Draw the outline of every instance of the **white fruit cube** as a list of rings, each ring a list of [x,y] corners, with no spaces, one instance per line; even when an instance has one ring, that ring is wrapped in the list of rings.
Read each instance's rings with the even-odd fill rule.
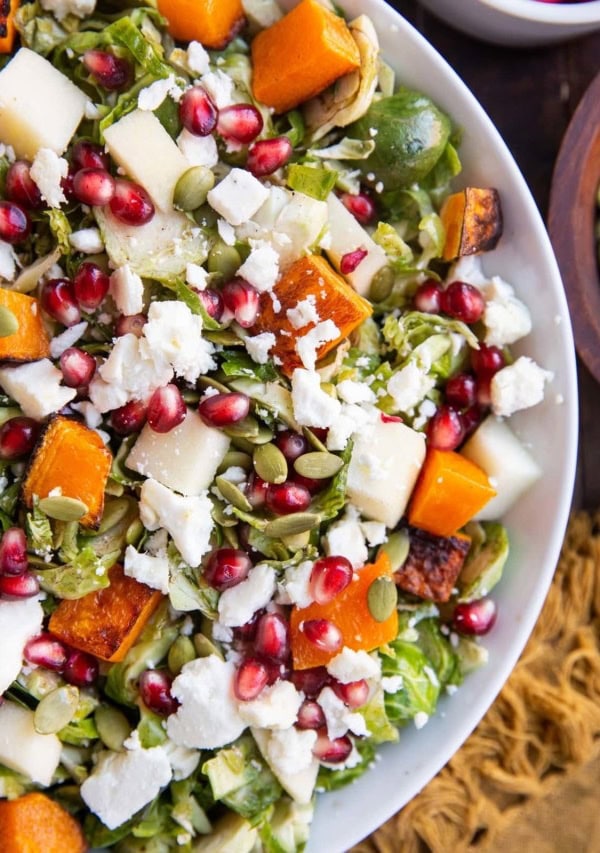
[[[503,516],[517,500],[541,475],[541,469],[506,423],[491,414],[477,429],[461,449],[460,453],[479,466],[488,476],[497,493],[476,516],[476,520],[494,520]]]
[[[328,212],[327,203],[308,196],[300,192],[294,192],[288,204],[284,206],[278,215],[275,223],[274,230],[286,236],[290,242],[283,245],[281,253],[284,263],[291,262],[302,256],[316,243],[323,232],[327,222]]]
[[[142,186],[149,194],[157,207],[164,211],[172,210],[174,188],[182,174],[189,169],[189,164],[185,157],[154,114],[150,111],[134,110],[104,131],[104,139],[110,154],[127,175]]]
[[[391,528],[397,525],[404,513],[425,457],[426,448],[424,435],[399,422],[386,422],[380,421],[354,437],[354,445],[348,471],[347,493],[350,500],[366,518],[380,522]]]
[[[179,426],[167,433],[157,433],[146,424],[127,458],[127,466],[138,473],[156,480],[163,485],[186,496],[197,496],[210,486],[217,470],[229,448],[230,440],[221,430],[207,426],[196,411],[188,409],[186,417]]]
[[[12,146],[18,156],[33,160],[39,148],[49,148],[59,155],[65,151],[83,116],[88,97],[64,75],[52,66],[50,62],[30,49],[22,47],[0,73],[0,142]]]
[[[0,601],[0,635],[2,639],[2,653],[0,657],[0,696],[5,692],[18,675],[23,664],[23,652],[27,641],[32,637],[40,633],[43,619],[43,611],[40,603],[35,598],[11,601],[7,600]]]
[[[376,244],[367,232],[334,194],[330,193],[327,202],[329,213],[328,217],[329,231],[329,244],[325,246],[324,250],[333,266],[340,272],[341,260],[343,256],[359,249],[367,250],[367,255],[363,258],[353,272],[345,274],[346,279],[360,296],[368,296],[372,279],[378,272],[388,264],[387,256],[382,248]]]
[[[34,712],[10,701],[5,701],[0,706],[0,763],[11,769],[28,777],[35,783],[46,786],[50,785],[54,773],[58,767],[62,746],[61,742],[55,734],[39,734],[34,728]]]

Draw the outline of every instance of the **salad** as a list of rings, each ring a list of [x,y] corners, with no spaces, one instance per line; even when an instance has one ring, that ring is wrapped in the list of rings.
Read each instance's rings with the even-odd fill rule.
[[[368,773],[381,743],[398,740],[405,725],[423,729],[444,694],[452,694],[487,655],[480,639],[496,622],[493,592],[507,560],[510,539],[500,519],[542,472],[506,422],[513,413],[541,402],[550,373],[510,347],[531,332],[532,318],[510,283],[488,273],[502,230],[501,198],[496,188],[460,185],[460,129],[426,94],[405,88],[380,54],[376,30],[365,14],[348,21],[331,3],[303,0],[287,13],[271,0],[197,0],[193,16],[184,0],[125,8],[100,0],[36,0],[8,10],[1,34],[0,107],[0,574],[0,849],[73,850],[114,847],[117,851],[300,851],[306,843],[316,796]]]

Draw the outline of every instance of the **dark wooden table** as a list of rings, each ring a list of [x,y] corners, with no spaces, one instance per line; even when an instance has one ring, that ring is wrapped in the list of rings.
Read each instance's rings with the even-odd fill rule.
[[[425,11],[413,0],[391,0],[390,4],[396,8],[423,33],[454,68],[476,96],[498,128],[512,152],[526,179],[546,222],[550,186],[554,164],[564,132],[581,97],[594,76],[600,71],[600,32],[556,46],[524,49],[499,47],[480,42],[450,28]],[[579,469],[574,498],[574,505],[592,508],[600,506],[600,389],[583,364],[578,364],[580,398],[580,436]]]

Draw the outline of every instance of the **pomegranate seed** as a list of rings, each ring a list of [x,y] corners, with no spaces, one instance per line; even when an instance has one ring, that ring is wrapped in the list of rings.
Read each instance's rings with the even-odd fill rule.
[[[219,110],[216,128],[218,133],[226,140],[244,144],[250,143],[259,135],[263,128],[263,117],[257,108],[250,104],[236,104]]]
[[[461,417],[465,434],[465,438],[471,434],[483,420],[483,412],[479,405],[475,404],[462,412]]]
[[[325,667],[314,667],[292,672],[291,679],[297,689],[305,694],[309,698],[313,699],[318,696],[322,689],[331,682],[331,678]]]
[[[61,179],[60,184],[62,190],[67,200],[67,201],[71,202],[75,200],[73,188],[73,184],[75,172],[71,169],[68,170],[67,176]]]
[[[187,411],[186,406],[180,391],[176,385],[171,383],[155,390],[149,400],[146,413],[147,422],[153,431],[164,434],[169,432],[184,421]]]
[[[91,206],[103,206],[109,203],[115,192],[115,180],[108,172],[103,169],[91,168],[79,170],[74,176],[73,181],[73,192],[78,201]]]
[[[476,400],[477,383],[474,377],[469,374],[463,373],[450,378],[447,382],[445,388],[445,397],[448,404],[460,408],[466,408],[473,405]]]
[[[85,140],[79,140],[73,147],[71,154],[71,162],[75,172],[84,169],[99,169],[107,171],[110,164],[109,157],[101,145]]]
[[[311,500],[311,495],[309,490],[305,486],[298,483],[288,481],[281,484],[270,484],[267,490],[266,497],[266,505],[273,512],[279,515],[283,515],[296,512],[301,512],[307,509]]]
[[[11,200],[28,208],[38,208],[42,206],[43,202],[40,191],[30,175],[30,165],[25,161],[21,160],[17,160],[10,165],[7,171],[5,181],[5,188],[6,196]]]
[[[198,136],[208,136],[214,129],[217,123],[218,111],[205,89],[200,86],[194,86],[186,91],[179,102],[179,115],[182,125],[191,133]]]
[[[316,701],[307,699],[301,704],[295,725],[302,730],[312,729],[316,730],[324,727],[326,722],[325,716],[321,707]]]
[[[83,54],[82,61],[86,69],[100,86],[109,91],[117,91],[126,87],[133,78],[133,68],[127,60],[102,50],[90,49]]]
[[[18,204],[12,201],[0,201],[0,240],[12,244],[17,244],[27,238],[30,232],[30,221],[27,212]]]
[[[60,368],[63,374],[63,383],[68,387],[75,388],[79,388],[87,386],[91,380],[96,370],[96,362],[92,355],[76,347],[70,347],[61,354],[60,359]]]
[[[148,669],[141,673],[138,684],[142,700],[148,709],[161,716],[167,716],[173,713],[177,710],[179,703],[171,694],[172,676],[165,670],[154,670]]]
[[[139,338],[142,337],[144,327],[147,321],[146,315],[142,314],[136,314],[134,315],[119,315],[115,322],[115,334],[118,337],[128,334],[132,334]]]
[[[146,421],[146,408],[145,404],[138,400],[132,400],[125,404],[121,407],[112,411],[111,416],[111,423],[114,430],[117,434],[125,436],[141,430]]]
[[[259,310],[259,295],[257,290],[247,282],[240,278],[235,278],[225,284],[221,292],[224,305],[233,315],[237,323],[244,328],[249,328],[255,323]]]
[[[114,194],[109,203],[111,213],[120,221],[131,226],[140,226],[147,223],[153,218],[155,211],[154,205],[148,194],[139,184],[123,179],[116,179]]]
[[[97,679],[99,672],[99,665],[97,659],[90,654],[77,650],[73,650],[69,654],[62,673],[65,680],[72,685],[80,687],[84,687],[92,685]]]
[[[279,680],[289,680],[290,670],[285,664],[280,661],[265,659],[264,662],[267,672],[268,680],[268,685],[272,685]]]
[[[441,294],[441,309],[445,314],[471,325],[481,319],[485,308],[485,300],[478,288],[465,282],[456,281],[449,284]]]
[[[471,350],[470,358],[472,367],[477,375],[490,375],[495,373],[504,367],[506,363],[503,352],[499,347],[491,346],[481,343],[479,350]]]
[[[248,622],[241,626],[237,626],[232,629],[233,630],[234,640],[238,640],[238,645],[250,642],[254,639],[259,618],[264,611],[257,611]]]
[[[343,275],[347,275],[355,271],[359,265],[368,254],[367,250],[360,248],[342,255],[340,262],[340,271]]]
[[[110,282],[109,277],[99,266],[91,262],[86,261],[79,265],[73,281],[73,290],[76,301],[82,310],[87,311],[93,311],[97,309],[103,301],[108,292]]]
[[[0,575],[21,576],[28,570],[27,544],[26,535],[23,529],[16,527],[6,529],[0,542]]]
[[[290,648],[289,641],[288,625],[286,621],[279,613],[273,612],[269,612],[264,614],[258,621],[256,634],[255,645],[256,652],[268,658],[272,658],[278,660],[284,660],[288,657]]]
[[[250,397],[240,392],[231,392],[212,395],[201,400],[198,406],[198,411],[202,419],[208,426],[221,427],[228,426],[243,420],[248,414],[250,407]]]
[[[210,317],[218,321],[219,321],[222,316],[224,308],[223,300],[219,292],[210,288],[205,289],[205,290],[198,292],[198,296],[205,310]]]
[[[497,611],[496,606],[493,600],[489,598],[483,598],[475,601],[460,603],[455,607],[452,622],[452,627],[456,632],[467,635],[483,635],[489,632],[495,623],[497,615]]]
[[[343,204],[361,224],[366,225],[373,223],[376,217],[377,213],[375,204],[371,197],[365,193],[359,193],[355,195],[348,193],[343,193],[340,198]]]
[[[427,424],[427,439],[430,447],[441,450],[453,450],[460,445],[464,438],[464,429],[460,415],[456,410],[449,406],[441,406],[436,412]]]
[[[242,701],[250,701],[256,698],[268,684],[269,676],[266,664],[256,658],[246,658],[241,663],[235,674],[234,683],[234,692],[237,698]]]
[[[68,652],[67,648],[60,640],[50,633],[44,632],[28,641],[24,649],[23,655],[26,661],[43,667],[46,669],[58,672],[62,671],[68,659]]]
[[[308,451],[308,442],[304,436],[290,430],[286,430],[276,434],[275,443],[278,448],[283,454],[288,462],[292,462]]]
[[[491,385],[493,374],[480,374],[477,379],[477,384],[476,397],[477,405],[483,408],[488,408],[491,404]]]
[[[35,420],[21,415],[4,422],[0,428],[0,459],[10,461],[23,457],[30,453],[39,435],[40,426]]]
[[[249,150],[246,164],[246,168],[256,177],[266,176],[271,174],[286,164],[290,159],[293,152],[293,148],[289,139],[287,136],[282,136],[256,142]]]
[[[413,299],[415,307],[418,311],[425,313],[439,314],[441,309],[441,299],[442,289],[438,282],[434,281],[432,278],[420,284],[414,295]]]
[[[328,556],[316,560],[311,571],[309,586],[310,593],[315,601],[320,604],[325,604],[330,602],[335,598],[351,583],[353,575],[352,566],[348,559],[342,556]]]
[[[331,480],[325,478],[321,479],[317,479],[305,477],[294,471],[291,475],[291,481],[296,484],[301,486],[307,489],[311,495],[315,494],[325,488]]]
[[[39,583],[35,575],[28,571],[18,575],[0,575],[0,598],[11,599],[20,599],[32,597],[38,593],[40,588]]]
[[[357,681],[347,683],[333,682],[332,688],[338,697],[349,707],[353,709],[361,707],[368,701],[370,690],[368,683],[364,678]]]
[[[344,762],[349,756],[352,751],[352,743],[349,737],[345,736],[334,739],[329,738],[325,731],[321,731],[315,744],[312,751],[314,756],[321,761],[332,764]]]
[[[254,509],[265,505],[266,495],[269,484],[264,481],[257,475],[253,473],[248,482],[244,494]]]
[[[308,640],[318,648],[324,651],[331,652],[339,651],[343,644],[343,638],[340,629],[330,621],[326,619],[305,620],[301,625],[301,629]]]
[[[385,412],[381,412],[380,419],[382,423],[403,423],[404,419],[400,416],[387,414]]]
[[[52,318],[65,326],[70,327],[80,322],[81,318],[80,310],[75,300],[72,281],[65,279],[51,279],[44,283],[41,293],[41,304],[44,311]]]
[[[211,553],[204,569],[204,579],[212,586],[220,591],[233,587],[245,580],[252,566],[252,562],[246,552],[238,549],[222,548]]]

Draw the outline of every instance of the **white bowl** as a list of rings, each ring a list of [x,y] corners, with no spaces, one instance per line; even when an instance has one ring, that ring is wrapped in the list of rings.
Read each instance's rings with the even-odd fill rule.
[[[546,3],[535,0],[420,0],[424,6],[451,25],[471,35],[493,43],[518,47],[548,44],[577,37],[600,29],[600,0],[577,3]]]
[[[455,695],[442,701],[438,714],[419,732],[412,725],[401,732],[400,742],[381,749],[381,760],[352,786],[320,797],[308,851],[314,853],[345,851],[376,828],[419,792],[455,753],[486,712],[512,670],[537,619],[556,566],[570,507],[576,460],[577,432],[577,388],[573,339],[565,295],[546,230],[524,180],[501,137],[465,85],[425,39],[382,0],[343,0],[342,6],[349,17],[365,12],[372,18],[380,37],[385,58],[396,68],[398,81],[429,94],[465,131],[460,151],[464,169],[459,183],[497,187],[501,195],[506,227],[498,248],[484,257],[485,268],[513,283],[533,314],[534,330],[517,350],[530,355],[555,375],[543,403],[510,420],[544,471],[543,477],[504,518],[513,545],[504,578],[494,594],[500,613],[495,627],[484,641],[489,650],[489,664],[467,678]],[[454,0],[456,7],[468,0]]]

